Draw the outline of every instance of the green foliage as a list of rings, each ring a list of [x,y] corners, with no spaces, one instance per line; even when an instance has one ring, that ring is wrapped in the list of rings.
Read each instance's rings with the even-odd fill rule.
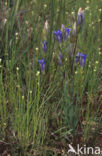
[[[102,119],[102,109],[101,111],[102,103],[102,84],[101,80],[102,72],[102,47],[101,43],[102,29],[102,17],[101,0],[83,0],[68,0],[70,1],[62,0],[30,0],[32,1],[24,0],[13,0],[15,1],[8,0],[7,3],[2,1],[0,9],[0,85],[0,139],[11,143],[13,150],[15,156],[18,148],[22,149],[25,155],[32,152],[36,155],[56,155],[62,152],[60,149],[65,146],[65,152],[68,143],[74,142],[81,137],[82,143],[88,143],[92,139],[95,141],[98,132],[101,127]],[[60,30],[62,24],[69,28],[73,28],[73,25],[77,19],[77,13],[81,6],[85,11],[85,19],[81,28],[79,27],[75,36],[71,33],[69,36],[68,41],[58,44],[53,33],[54,30]],[[80,64],[75,64],[74,58],[78,52],[81,52],[87,54],[86,63],[84,67],[80,67]],[[42,73],[38,60],[42,59],[44,58],[46,62],[46,71]],[[46,53],[43,52],[42,47],[42,40],[46,40],[48,44],[48,49]],[[64,58],[62,62],[62,66],[59,66],[58,61],[58,57],[60,51],[64,54]],[[48,20],[49,26],[49,32],[47,33],[44,29],[45,20]],[[70,54],[70,50],[74,51],[73,58]],[[58,146],[61,141],[63,145],[62,147]],[[65,139],[63,144],[62,139]],[[17,148],[13,146],[16,144]]]

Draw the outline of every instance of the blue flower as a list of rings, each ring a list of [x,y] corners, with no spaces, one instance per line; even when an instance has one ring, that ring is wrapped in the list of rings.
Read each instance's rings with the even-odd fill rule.
[[[85,11],[81,9],[83,8],[79,8],[77,21],[77,25],[78,23],[79,25],[83,23],[84,17],[84,13]]]
[[[56,40],[60,43],[62,40],[62,31],[58,30],[53,32],[56,37]]]
[[[70,28],[65,28],[64,31],[64,37],[66,41],[68,39],[69,33],[71,30]]]
[[[60,52],[58,58],[58,62],[61,67],[62,65],[62,63],[64,59],[64,55]]]
[[[46,63],[44,59],[44,57],[42,60],[38,60],[38,61],[40,64],[42,72],[45,72],[46,68]]]
[[[83,53],[78,52],[75,58],[75,63],[76,63],[80,62],[80,66],[84,67],[83,66],[85,65],[86,61],[86,59],[87,55],[85,54],[81,54]]]
[[[61,30],[58,30],[53,32],[56,37],[56,40],[60,43],[64,37],[65,41],[66,40],[68,39],[69,33],[71,30],[70,28],[64,28],[66,27],[62,24]]]
[[[48,48],[48,47],[47,43],[44,39],[42,43],[43,43],[43,44],[42,48],[44,52],[46,52]]]
[[[64,39],[67,40],[69,35],[69,32],[72,30],[69,28],[64,28],[66,27],[62,24],[61,28],[63,36]]]

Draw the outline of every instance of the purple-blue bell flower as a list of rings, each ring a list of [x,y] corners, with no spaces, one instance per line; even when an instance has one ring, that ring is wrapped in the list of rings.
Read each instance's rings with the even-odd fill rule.
[[[64,59],[64,55],[60,52],[58,58],[58,62],[61,67],[62,65],[62,63]]]
[[[83,66],[85,65],[86,61],[86,59],[87,55],[85,54],[81,54],[83,53],[78,52],[75,58],[75,63],[76,63],[80,62],[80,66],[84,67]]]
[[[44,57],[42,60],[38,60],[38,61],[40,64],[42,72],[45,72],[46,68],[46,63],[44,59]]]
[[[62,31],[58,30],[53,32],[56,37],[56,39],[60,44],[62,40]]]
[[[48,48],[48,47],[47,43],[44,39],[42,43],[43,44],[42,48],[44,52],[46,52]]]
[[[65,28],[64,31],[64,37],[66,41],[68,39],[69,33],[71,30],[70,28]]]
[[[67,40],[69,35],[69,32],[72,30],[69,28],[65,28],[65,27],[62,23],[61,29],[64,39]]]
[[[85,12],[86,11],[82,10],[82,8],[79,8],[77,21],[77,25],[78,23],[79,25],[83,23],[84,18],[84,14]]]

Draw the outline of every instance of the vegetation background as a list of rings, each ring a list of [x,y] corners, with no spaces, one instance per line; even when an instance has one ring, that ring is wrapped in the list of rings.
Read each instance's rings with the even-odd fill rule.
[[[66,156],[69,147],[68,144],[72,144],[74,148],[78,144],[82,145],[86,144],[87,145],[102,147],[102,70],[102,7],[101,9],[102,0],[26,0],[1,0],[0,3],[0,153],[2,156],[6,155],[19,156],[35,156],[39,155],[46,156]],[[71,32],[67,41],[60,48],[53,33],[54,30],[62,29],[61,28],[62,23],[67,27],[73,29],[74,22],[77,20],[78,12],[80,7],[85,10],[85,15],[83,24],[78,34],[74,36]],[[70,54],[73,50],[75,47],[75,55],[79,52],[87,54],[86,63],[84,67],[80,67],[80,64],[75,64],[73,58]],[[58,61],[59,49],[65,55],[61,66],[59,65]],[[43,57],[46,62],[46,68],[45,72],[42,71],[39,62]],[[46,40],[48,44],[48,48],[46,53],[43,52],[42,47],[42,40]],[[48,23],[48,34],[45,30],[44,25],[47,19]]]

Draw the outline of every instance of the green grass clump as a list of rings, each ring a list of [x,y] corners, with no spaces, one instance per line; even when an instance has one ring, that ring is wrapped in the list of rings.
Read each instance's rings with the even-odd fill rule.
[[[0,139],[4,144],[8,143],[11,147],[4,149],[4,145],[0,147],[2,154],[6,149],[9,154],[18,155],[40,155],[49,156],[51,155],[56,156],[60,153],[66,154],[68,150],[67,145],[71,143],[75,146],[78,144],[91,144],[95,146],[97,138],[102,127],[102,101],[101,103],[102,95],[102,87],[101,78],[102,74],[101,70],[102,66],[102,47],[101,42],[102,30],[101,26],[102,22],[102,17],[101,0],[83,0],[85,1],[77,0],[71,0],[67,1],[63,0],[38,0],[30,0],[32,1],[23,0],[11,1],[9,0],[4,2],[1,0],[0,13],[0,79]],[[68,40],[59,44],[56,40],[53,31],[61,29],[62,23],[66,27],[71,28],[71,32],[69,34]],[[83,25],[75,30],[77,31],[76,35],[72,35],[73,26],[77,20],[77,14],[80,7],[85,10],[85,15]],[[85,66],[81,68],[80,63],[75,64],[75,58],[78,52],[80,52],[87,55]],[[38,61],[42,59],[43,57],[46,63],[46,70],[43,72]],[[47,52],[43,52],[42,47],[42,41],[46,39],[48,47]],[[63,55],[63,59],[61,61],[61,67],[59,64],[59,55],[60,51]],[[48,21],[48,32],[43,28],[46,20]],[[73,56],[69,53],[73,53]]]

